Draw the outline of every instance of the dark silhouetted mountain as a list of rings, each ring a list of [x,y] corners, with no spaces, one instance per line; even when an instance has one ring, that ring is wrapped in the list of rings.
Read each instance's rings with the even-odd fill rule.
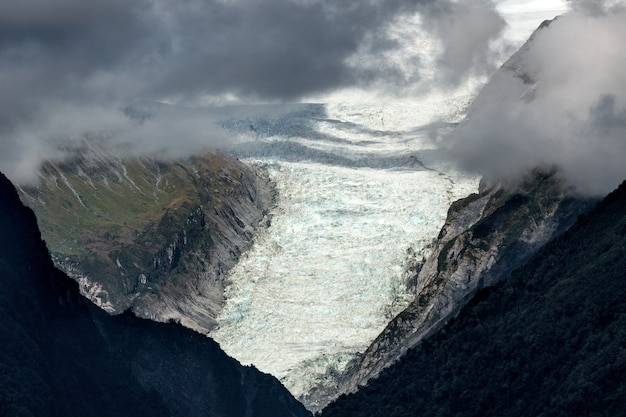
[[[581,216],[569,230],[543,247],[526,265],[511,274],[510,278],[478,292],[464,309],[438,333],[422,342],[357,393],[341,397],[323,411],[323,417],[344,416],[499,416],[623,416],[626,409],[626,265],[626,182],[589,212]]]
[[[54,267],[39,231],[33,212],[22,205],[12,184],[0,173],[0,319],[0,416],[303,416],[310,415],[276,379],[251,367],[244,367],[228,356],[210,339],[174,323],[158,323],[138,318],[128,312],[112,318],[81,296],[76,283]]]
[[[416,291],[415,298],[406,309],[396,316],[369,347],[357,365],[351,370],[348,378],[344,379],[337,394],[352,392],[402,357],[406,351],[437,332],[447,321],[458,313],[481,288],[491,286],[510,275],[512,271],[525,264],[545,243],[571,226],[579,215],[590,209],[597,200],[574,197],[564,189],[563,184],[554,173],[535,170],[517,184],[498,183],[492,186],[482,186],[480,192],[457,201],[450,207],[447,218],[430,255],[414,275]]]

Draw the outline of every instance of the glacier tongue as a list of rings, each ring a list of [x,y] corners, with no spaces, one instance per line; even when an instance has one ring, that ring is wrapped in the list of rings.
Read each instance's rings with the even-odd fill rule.
[[[439,95],[436,91],[420,96],[419,101],[368,104],[359,91],[348,104],[343,101],[352,94],[346,90],[326,98],[334,104],[293,106],[289,114],[226,121],[222,126],[240,133],[245,143],[238,149],[239,157],[266,169],[278,188],[278,202],[271,215],[271,224],[257,236],[253,246],[230,273],[226,304],[218,319],[218,328],[211,334],[231,356],[280,378],[287,388],[311,410],[320,410],[336,392],[338,380],[384,328],[391,317],[400,312],[412,297],[406,281],[406,269],[427,253],[429,244],[443,225],[448,207],[454,201],[477,190],[478,179],[464,176],[445,164],[430,139],[460,120],[475,92],[484,80],[470,80],[455,91],[448,90]],[[503,38],[518,47],[542,20],[567,10],[566,2],[559,0],[531,2],[505,0],[496,5],[509,24]],[[423,66],[421,76],[436,79],[437,45],[424,34],[416,33],[411,42]]]
[[[264,125],[264,134],[253,137],[252,143],[272,144],[257,155],[246,153],[247,161],[265,167],[278,190],[277,204],[271,215],[271,224],[259,233],[253,246],[230,272],[225,306],[218,318],[218,328],[210,334],[230,356],[278,377],[292,393],[313,410],[325,405],[323,391],[335,388],[338,377],[384,328],[390,319],[412,301],[404,273],[412,256],[420,256],[442,227],[450,203],[477,190],[477,181],[436,163],[427,134],[446,127],[445,123],[428,125],[443,114],[459,115],[459,100],[432,100],[427,103],[380,105],[342,104],[305,107],[283,119],[266,120],[246,120],[244,124],[257,133],[256,125]],[[294,148],[306,157],[293,158]]]

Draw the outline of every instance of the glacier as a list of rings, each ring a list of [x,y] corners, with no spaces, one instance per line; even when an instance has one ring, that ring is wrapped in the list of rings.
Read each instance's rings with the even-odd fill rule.
[[[369,95],[352,97],[348,92],[331,97],[323,104],[296,104],[280,111],[256,109],[253,116],[221,120],[221,126],[236,135],[239,143],[234,152],[240,159],[266,172],[277,188],[276,203],[254,243],[230,272],[225,293],[226,303],[217,320],[219,325],[210,334],[230,356],[277,377],[312,412],[321,409],[335,393],[338,382],[392,318],[406,307],[413,297],[409,271],[416,268],[429,253],[452,202],[477,191],[479,178],[459,171],[449,163],[437,147],[438,139],[462,120],[469,103],[484,80],[472,80],[457,89],[432,90],[413,100],[375,101]],[[499,3],[500,11],[510,24],[503,35],[506,42],[519,46],[542,21],[567,9],[563,1],[531,2],[508,0]],[[423,50],[432,52],[435,47],[423,38]]]
[[[269,217],[267,227],[259,232],[252,247],[230,272],[225,305],[218,318],[218,327],[210,334],[230,356],[278,377],[292,393],[312,410],[322,406],[325,393],[336,387],[337,379],[368,346],[394,316],[413,300],[407,271],[422,260],[444,222],[448,208],[452,202],[477,190],[478,179],[458,171],[446,164],[436,148],[433,137],[454,127],[468,96],[456,97],[442,96],[418,103],[300,105],[292,112],[280,116],[224,122],[226,127],[240,133],[242,145],[237,152],[247,162],[267,171],[277,190],[277,202]]]

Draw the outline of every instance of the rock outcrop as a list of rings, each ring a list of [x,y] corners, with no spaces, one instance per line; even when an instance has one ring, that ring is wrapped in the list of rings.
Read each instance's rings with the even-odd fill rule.
[[[535,172],[518,185],[512,188],[500,184],[490,187],[481,187],[481,192],[458,201],[452,205],[433,251],[417,275],[415,300],[393,320],[367,350],[359,364],[354,368],[341,387],[340,392],[350,392],[365,384],[387,367],[395,362],[411,348],[437,331],[451,318],[482,288],[493,285],[521,266],[542,246],[552,238],[568,228],[579,215],[591,207],[593,202],[570,197],[554,174]]]
[[[176,320],[189,327],[205,333],[214,327],[216,314],[222,309],[225,274],[251,244],[253,235],[273,201],[273,191],[268,181],[240,162],[220,154],[207,154],[177,161],[163,161],[147,158],[120,158],[95,146],[79,149],[75,158],[56,163],[46,162],[41,169],[41,180],[38,186],[20,187],[22,200],[37,213],[43,235],[49,247],[56,265],[80,283],[82,293],[109,313],[116,314],[130,308],[140,316],[159,321]]]

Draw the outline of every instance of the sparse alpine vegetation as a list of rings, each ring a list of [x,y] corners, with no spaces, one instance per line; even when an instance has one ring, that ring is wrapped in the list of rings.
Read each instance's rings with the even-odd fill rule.
[[[190,327],[203,331],[210,330],[223,302],[223,275],[249,245],[254,232],[272,199],[269,184],[246,166],[228,157],[214,153],[173,161],[162,161],[146,157],[118,158],[114,154],[91,147],[62,162],[46,162],[41,168],[41,182],[36,186],[20,187],[22,200],[35,211],[45,240],[57,265],[79,282],[82,292],[103,309],[118,314],[131,306],[141,316],[159,320],[175,319]]]

